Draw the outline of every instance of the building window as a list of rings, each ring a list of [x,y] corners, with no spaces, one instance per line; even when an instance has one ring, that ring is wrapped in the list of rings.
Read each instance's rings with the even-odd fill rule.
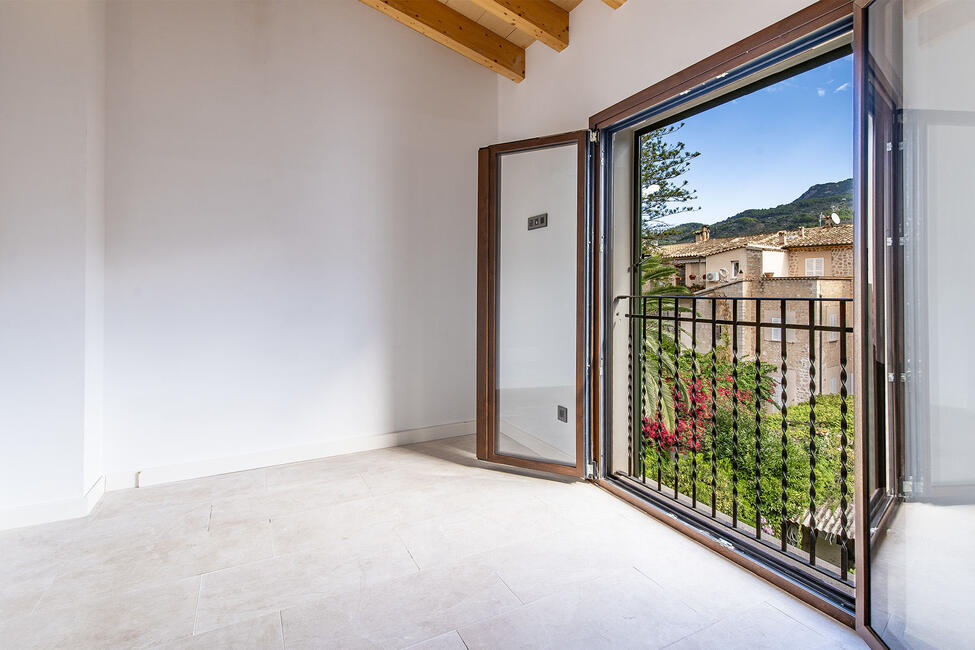
[[[805,258],[805,276],[824,276],[824,257],[817,257],[815,258]]]
[[[839,314],[831,313],[828,317],[828,325],[832,327],[839,327]],[[830,331],[828,332],[827,341],[830,342],[834,342],[839,340],[839,332]]]
[[[782,341],[780,328],[768,329],[769,336],[767,340],[772,341]],[[781,317],[773,317],[770,319],[770,323],[781,324]]]
[[[739,261],[733,260],[731,263],[731,275],[733,279],[739,275],[740,269]]]

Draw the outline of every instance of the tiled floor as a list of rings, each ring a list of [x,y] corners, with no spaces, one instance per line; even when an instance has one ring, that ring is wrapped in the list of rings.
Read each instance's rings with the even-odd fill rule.
[[[107,494],[89,518],[0,533],[0,646],[6,648],[164,647],[169,648],[573,648],[676,647],[819,648],[862,647],[854,633],[590,484],[535,478],[483,465],[473,460],[473,438],[466,437]]]

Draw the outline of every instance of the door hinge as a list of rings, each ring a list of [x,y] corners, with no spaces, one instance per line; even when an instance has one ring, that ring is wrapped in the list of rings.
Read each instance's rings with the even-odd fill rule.
[[[595,143],[598,142],[598,132],[597,130],[593,130],[589,129],[588,132],[589,138],[589,142]]]
[[[891,237],[887,237],[886,240],[886,246],[890,247],[893,246],[893,238]]]
[[[893,150],[893,146],[892,142],[886,142],[885,145],[885,151],[890,152]]]

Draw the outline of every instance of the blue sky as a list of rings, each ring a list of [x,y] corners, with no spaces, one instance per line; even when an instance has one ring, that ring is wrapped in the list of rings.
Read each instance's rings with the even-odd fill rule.
[[[771,207],[794,200],[813,184],[843,180],[852,176],[853,154],[852,56],[842,58],[686,119],[684,126],[667,139],[684,141],[689,151],[700,151],[685,177],[697,192],[700,210],[676,215],[668,219],[671,224],[690,222],[714,223],[746,209]]]

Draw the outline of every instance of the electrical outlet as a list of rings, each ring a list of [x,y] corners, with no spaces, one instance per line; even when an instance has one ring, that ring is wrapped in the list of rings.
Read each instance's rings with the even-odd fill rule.
[[[536,229],[547,227],[547,212],[539,215],[533,216],[528,218],[528,230],[530,231]]]
[[[560,405],[557,408],[557,418],[559,421],[567,423],[568,421],[568,408]]]

